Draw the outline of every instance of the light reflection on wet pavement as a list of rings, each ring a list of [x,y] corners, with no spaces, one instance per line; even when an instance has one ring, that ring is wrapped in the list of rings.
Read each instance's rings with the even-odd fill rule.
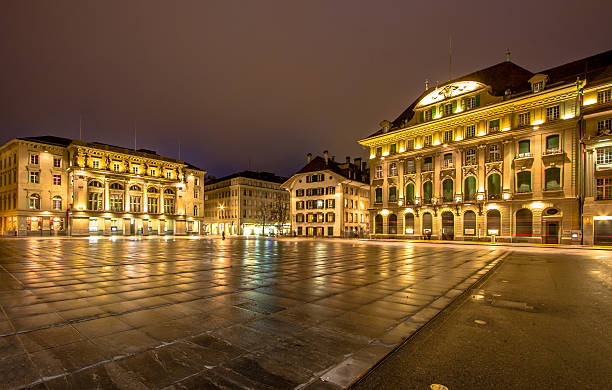
[[[338,389],[351,383],[471,285],[509,251],[505,247],[451,246],[405,243],[375,243],[301,240],[152,238],[144,239],[87,239],[0,240],[0,381],[5,388],[74,389],[98,388],[145,389],[240,388],[273,389],[285,388]]]

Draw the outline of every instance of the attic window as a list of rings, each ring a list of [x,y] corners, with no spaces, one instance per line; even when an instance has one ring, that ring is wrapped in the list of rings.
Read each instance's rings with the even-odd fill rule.
[[[544,88],[544,83],[543,81],[539,81],[532,84],[533,93],[537,93],[543,90]]]

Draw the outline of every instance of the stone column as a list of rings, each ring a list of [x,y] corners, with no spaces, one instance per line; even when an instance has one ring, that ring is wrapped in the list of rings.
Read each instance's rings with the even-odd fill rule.
[[[144,183],[143,185],[143,200],[142,209],[144,213],[148,213],[148,194],[147,190],[149,189],[147,187]],[[144,233],[144,229],[143,227],[143,231]]]
[[[479,145],[477,149],[478,171],[478,183],[477,192],[482,192],[486,191],[485,163],[485,156],[487,145]]]
[[[403,203],[405,197],[404,190],[405,192],[404,171],[405,160],[403,159],[399,160],[398,161],[398,187],[399,185],[398,192],[398,199],[401,199]]]
[[[463,155],[463,150],[459,149],[455,149],[453,156],[455,169],[455,186],[454,190],[456,197],[462,195],[462,191],[463,179],[462,175]]]
[[[124,208],[125,212],[130,212],[130,208],[129,191],[129,184],[126,180],[124,183]]]
[[[105,177],[104,184],[104,200],[105,204],[104,205],[104,209],[105,211],[109,211],[110,209],[110,200],[109,187],[109,183],[107,179]]]
[[[164,188],[162,187],[160,187],[160,191],[159,200],[160,204],[159,205],[159,212],[160,214],[164,214]]]
[[[514,152],[512,146],[513,142],[509,140],[503,142],[503,181],[502,192],[508,192],[512,193],[514,189],[514,172],[512,168],[513,166]]]
[[[421,200],[422,184],[421,175],[422,169],[422,165],[423,157],[419,156],[415,158],[416,175],[415,184],[415,199]]]

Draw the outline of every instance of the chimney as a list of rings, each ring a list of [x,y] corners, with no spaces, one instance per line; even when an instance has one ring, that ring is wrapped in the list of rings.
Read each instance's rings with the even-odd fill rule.
[[[310,163],[312,158],[312,154],[310,153],[308,153],[307,156],[307,163]]]
[[[425,90],[428,90],[429,88],[429,81],[427,78],[425,81]]]
[[[323,153],[324,156],[325,164],[328,164],[329,156],[328,152],[326,149]]]
[[[506,57],[506,62],[510,62],[510,55],[511,53],[509,49],[506,49],[506,53],[505,51]]]
[[[361,159],[362,161],[361,157],[359,157],[354,159],[354,163],[357,167],[358,170],[361,169]]]
[[[332,156],[332,162],[336,163],[334,162],[336,162],[335,159],[336,156]]]

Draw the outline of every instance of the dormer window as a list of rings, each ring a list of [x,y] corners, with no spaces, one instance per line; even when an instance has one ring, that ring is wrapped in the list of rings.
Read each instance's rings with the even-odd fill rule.
[[[432,111],[430,110],[428,110],[424,112],[424,120],[427,121],[431,121],[432,119]]]
[[[452,114],[453,110],[453,105],[451,104],[448,104],[444,105],[444,116],[448,116]]]
[[[543,90],[544,88],[544,83],[543,81],[539,81],[532,84],[532,87],[533,93],[537,93]]]

